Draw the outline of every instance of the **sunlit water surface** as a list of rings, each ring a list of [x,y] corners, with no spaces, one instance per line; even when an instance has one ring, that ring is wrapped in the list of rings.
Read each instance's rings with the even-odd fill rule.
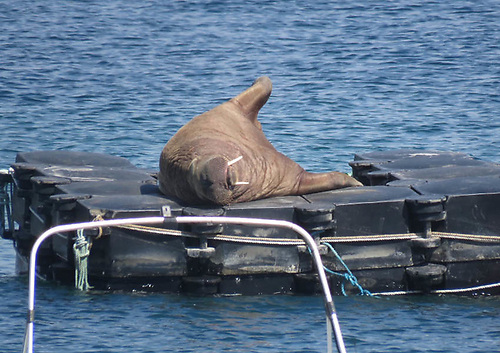
[[[486,160],[500,162],[500,3],[496,1],[328,1],[87,1],[0,1],[0,168],[7,168],[18,151],[53,149],[104,152],[128,158],[137,166],[155,170],[162,145],[188,120],[244,90],[257,76],[270,75],[274,85],[273,95],[259,116],[268,138],[281,151],[311,171],[346,170],[353,153],[402,148],[437,149],[464,152]],[[282,296],[194,298],[174,295],[126,293],[79,293],[65,287],[42,283],[37,294],[35,349],[39,352],[322,352],[326,350],[325,321],[321,297]],[[367,298],[355,296],[335,299],[348,352],[500,352],[500,301],[496,298],[423,297]],[[1,352],[21,352],[27,302],[26,279],[14,275],[14,253],[10,241],[0,241],[0,343]]]

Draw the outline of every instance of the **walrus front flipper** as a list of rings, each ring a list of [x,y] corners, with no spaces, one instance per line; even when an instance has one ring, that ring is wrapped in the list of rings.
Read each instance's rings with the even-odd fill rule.
[[[260,125],[257,121],[258,112],[264,105],[267,101],[271,94],[272,88],[272,83],[268,76],[263,76],[254,81],[252,86],[232,99],[231,101],[239,106],[245,116],[255,124],[257,124],[260,128]]]

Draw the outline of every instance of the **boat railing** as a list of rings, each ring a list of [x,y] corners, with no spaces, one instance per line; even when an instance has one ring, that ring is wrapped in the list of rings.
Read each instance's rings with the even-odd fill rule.
[[[162,212],[164,216],[136,218],[101,220],[63,225],[59,225],[49,229],[39,236],[32,247],[29,264],[29,290],[27,323],[23,349],[23,353],[32,353],[34,348],[35,295],[37,253],[42,243],[53,235],[59,233],[88,229],[94,229],[102,227],[109,227],[134,224],[134,225],[169,224],[175,223],[182,224],[234,224],[254,226],[264,226],[290,229],[301,237],[309,248],[318,274],[324,300],[327,323],[327,348],[329,353],[333,352],[333,338],[339,353],[346,352],[341,330],[330,289],[317,244],[313,238],[306,230],[294,223],[288,221],[252,218],[218,216],[214,217],[200,216],[171,216],[169,208],[164,208]]]

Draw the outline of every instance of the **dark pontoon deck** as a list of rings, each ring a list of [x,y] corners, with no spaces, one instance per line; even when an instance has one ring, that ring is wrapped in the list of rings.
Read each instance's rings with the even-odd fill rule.
[[[101,219],[159,216],[166,205],[174,215],[200,215],[262,218],[291,221],[308,230],[321,246],[324,265],[330,270],[330,284],[333,292],[359,293],[359,287],[348,283],[342,275],[351,271],[361,287],[374,293],[499,293],[500,287],[500,165],[475,159],[465,154],[434,151],[402,150],[357,154],[351,164],[353,175],[367,186],[292,197],[282,197],[213,208],[189,207],[159,194],[154,173],[137,168],[125,159],[102,154],[64,151],[42,151],[19,153],[13,168],[12,218],[18,226],[4,232],[4,237],[13,239],[21,269],[37,236],[52,226]],[[85,233],[92,243],[88,264],[89,282],[94,288],[219,294],[315,293],[319,287],[310,255],[300,239],[292,232],[280,229],[234,225],[188,225],[168,224],[163,227],[113,227]],[[57,234],[42,247],[39,262],[39,274],[49,279],[73,284],[75,270],[73,248],[75,233]]]

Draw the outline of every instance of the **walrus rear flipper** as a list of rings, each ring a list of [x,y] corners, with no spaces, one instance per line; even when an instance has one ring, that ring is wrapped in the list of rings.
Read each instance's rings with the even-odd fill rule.
[[[324,191],[337,189],[352,186],[363,186],[360,182],[348,175],[344,173],[339,172],[317,173],[311,173],[304,171],[300,176],[300,180],[298,187],[297,194],[300,195],[311,193]]]
[[[271,94],[272,88],[272,83],[268,76],[263,76],[254,81],[252,86],[237,96],[230,100],[237,104],[241,109],[244,115],[256,125],[260,128],[260,124],[257,120],[258,112],[264,105],[267,101]]]

